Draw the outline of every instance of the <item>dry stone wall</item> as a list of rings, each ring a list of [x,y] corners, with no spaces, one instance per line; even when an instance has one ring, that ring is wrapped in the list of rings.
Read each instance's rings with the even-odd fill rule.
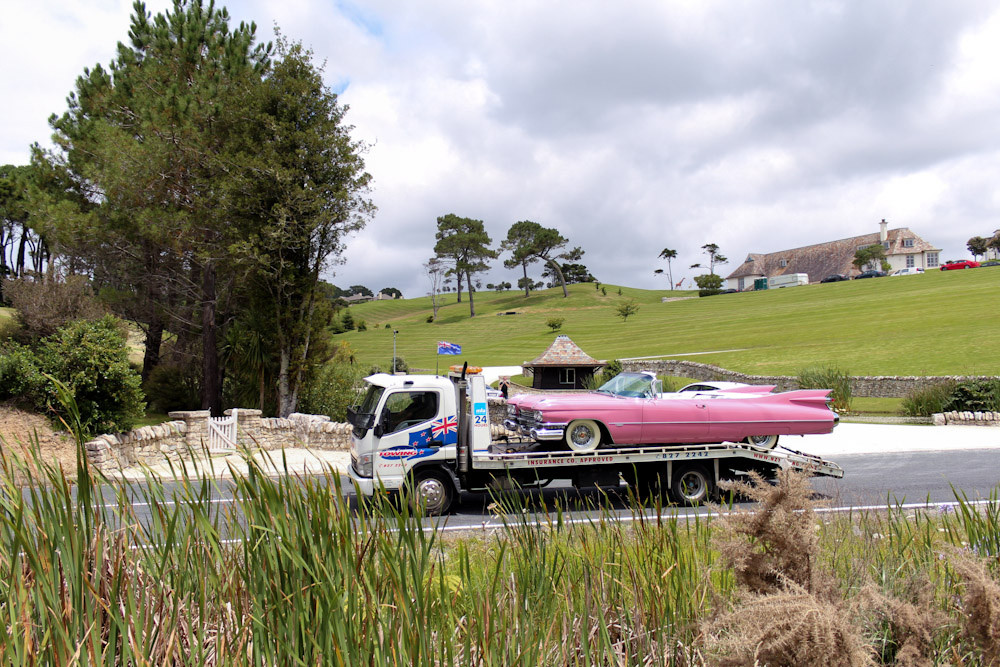
[[[126,433],[101,435],[84,444],[89,461],[100,470],[110,472],[141,464],[152,465],[193,456],[204,456],[207,452],[209,410],[170,412],[171,421],[154,426],[146,426]],[[345,451],[349,449],[351,426],[345,423],[332,422],[328,416],[294,413],[288,418],[262,418],[260,410],[239,408],[237,412],[237,443],[251,449],[276,450],[285,447],[305,447],[322,450]],[[230,416],[233,411],[227,410],[225,416]]]

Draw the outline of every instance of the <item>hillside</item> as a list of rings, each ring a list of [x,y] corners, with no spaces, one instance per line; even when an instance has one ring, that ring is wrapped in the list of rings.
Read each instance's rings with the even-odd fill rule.
[[[559,333],[567,334],[587,352],[598,359],[634,357],[683,357],[746,372],[794,374],[808,365],[837,366],[853,374],[1000,374],[1000,335],[995,301],[1000,293],[1000,269],[986,268],[971,271],[933,272],[917,276],[894,277],[661,302],[661,297],[697,296],[692,292],[641,290],[607,285],[604,295],[591,284],[570,285],[570,298],[564,299],[559,288],[537,292],[526,300],[520,292],[476,292],[476,318],[469,318],[467,302],[454,304],[455,294],[446,295],[450,304],[440,310],[438,322],[425,322],[432,309],[428,298],[360,304],[351,308],[354,318],[368,323],[368,331],[344,333],[336,338],[349,343],[362,363],[389,366],[394,340],[387,323],[398,330],[397,351],[411,366],[434,370],[438,339],[463,345],[463,356],[440,358],[442,368],[461,359],[477,365],[515,365],[537,357],[555,336],[545,324],[550,317],[566,319]],[[636,298],[640,312],[623,323],[615,314],[615,305],[625,298]]]

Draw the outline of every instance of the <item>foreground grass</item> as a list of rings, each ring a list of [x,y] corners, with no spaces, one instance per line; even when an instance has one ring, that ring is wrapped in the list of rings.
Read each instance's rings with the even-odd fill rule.
[[[992,570],[1000,553],[1000,512],[995,499],[982,510],[959,498],[953,511],[938,514],[898,510],[856,515],[813,515],[803,484],[787,480],[759,497],[759,514],[681,521],[666,507],[648,513],[635,502],[630,522],[597,512],[589,523],[569,525],[554,507],[549,522],[534,526],[516,494],[502,507],[505,527],[495,533],[446,538],[390,505],[375,504],[355,515],[344,503],[336,477],[293,479],[256,467],[235,482],[235,508],[221,511],[211,499],[212,480],[186,477],[173,498],[157,480],[148,480],[149,517],[138,516],[130,501],[133,491],[122,485],[105,494],[85,469],[75,490],[59,472],[34,462],[42,477],[24,471],[23,461],[4,456],[0,478],[0,622],[7,627],[0,654],[2,664],[117,665],[536,665],[867,664],[844,661],[844,656],[864,655],[890,665],[906,651],[917,650],[932,664],[980,664],[998,653],[998,636],[976,631],[973,621],[997,628],[1000,594]],[[852,627],[851,645],[838,643],[825,613]],[[770,589],[748,587],[754,576],[772,572]],[[741,516],[757,527],[741,533]],[[784,649],[789,624],[798,633]],[[802,615],[802,605],[819,610]]]
[[[545,350],[555,336],[545,323],[554,316],[565,320],[559,333],[567,334],[588,353],[599,359],[654,356],[686,358],[744,372],[795,375],[805,366],[837,366],[853,374],[898,375],[1000,374],[1000,357],[992,352],[1000,345],[1000,332],[989,315],[995,308],[995,296],[1000,285],[1000,270],[985,269],[968,271],[932,272],[923,275],[847,282],[662,302],[661,297],[693,296],[692,292],[649,291],[606,285],[604,294],[591,284],[571,285],[569,299],[564,299],[560,288],[535,292],[527,299],[517,292],[481,292],[476,294],[477,317],[469,318],[468,303],[451,303],[440,310],[438,322],[425,322],[432,309],[427,298],[360,304],[351,308],[356,320],[366,320],[368,331],[342,333],[337,339],[348,341],[362,363],[387,365],[392,355],[392,328],[398,329],[397,352],[413,366],[434,370],[437,340],[446,340],[463,345],[462,359],[476,365],[514,365],[534,359]],[[639,313],[624,322],[615,315],[615,305],[630,297],[640,303]],[[443,367],[457,358],[441,357]]]

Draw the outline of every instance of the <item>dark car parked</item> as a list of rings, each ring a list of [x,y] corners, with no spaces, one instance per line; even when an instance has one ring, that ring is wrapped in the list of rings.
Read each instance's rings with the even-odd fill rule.
[[[819,282],[822,283],[828,283],[851,280],[848,276],[843,274],[833,274],[826,277]]]
[[[877,270],[869,270],[861,273],[854,279],[861,279],[868,278],[883,277],[887,275],[886,272]]]

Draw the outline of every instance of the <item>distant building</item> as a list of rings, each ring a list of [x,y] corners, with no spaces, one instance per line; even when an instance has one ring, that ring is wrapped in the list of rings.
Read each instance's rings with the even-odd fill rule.
[[[858,249],[881,243],[892,270],[910,267],[933,269],[939,267],[941,249],[924,240],[908,228],[887,229],[888,224],[883,218],[878,232],[809,246],[765,254],[750,253],[744,262],[726,278],[726,288],[742,290],[753,289],[756,279],[796,273],[807,274],[811,283],[815,283],[832,274],[856,275],[860,272],[853,264],[855,253]]]
[[[607,365],[589,356],[566,335],[560,335],[543,354],[531,362],[522,365],[526,371],[530,370],[533,376],[532,387],[538,389],[584,389],[588,380],[599,369]]]

